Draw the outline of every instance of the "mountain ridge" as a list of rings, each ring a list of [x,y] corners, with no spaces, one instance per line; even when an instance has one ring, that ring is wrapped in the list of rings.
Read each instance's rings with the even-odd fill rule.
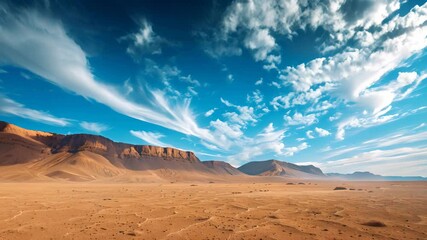
[[[33,179],[50,180],[55,179],[71,181],[89,181],[103,179],[113,179],[119,181],[163,181],[220,181],[226,179],[244,179],[256,177],[266,178],[277,177],[307,179],[397,181],[414,180],[412,181],[427,180],[427,178],[417,177],[379,176],[368,172],[356,172],[352,174],[342,174],[334,173],[324,174],[322,170],[312,165],[299,165],[274,159],[249,162],[237,168],[226,162],[218,160],[202,161],[192,152],[170,147],[163,147],[148,145],[137,145],[113,141],[103,136],[90,134],[71,134],[67,135],[26,129],[0,120],[0,180],[29,180]]]
[[[31,130],[25,129],[10,123],[0,121],[0,132],[5,133],[9,133],[30,138],[30,139],[38,141],[44,144],[51,149],[52,153],[65,152],[77,152],[87,150],[101,152],[105,154],[121,155],[122,157],[129,156],[149,156],[171,158],[179,158],[188,160],[193,162],[200,161],[193,152],[181,150],[176,148],[165,147],[161,147],[150,145],[136,145],[119,142],[116,142],[101,135],[85,134],[73,134],[67,135]]]
[[[239,167],[238,169],[243,172],[249,175],[274,176],[304,177],[313,178],[321,178],[325,177],[322,170],[312,165],[308,165],[302,166],[287,162],[272,159],[269,160],[249,162]]]

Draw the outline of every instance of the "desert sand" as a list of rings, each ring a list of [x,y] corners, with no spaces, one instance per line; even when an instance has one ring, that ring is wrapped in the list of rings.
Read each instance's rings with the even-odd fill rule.
[[[210,183],[93,183],[52,182],[42,183],[0,183],[0,239],[427,239],[427,182],[346,182],[286,180],[282,182]],[[343,187],[347,190],[332,190],[336,187]]]
[[[64,135],[24,129],[4,122],[0,122],[0,240],[26,239],[427,239],[427,182],[346,182],[328,178],[320,169],[310,165],[304,166],[273,160],[248,163],[238,169],[223,161],[200,161],[194,153],[173,148],[119,143],[101,136],[84,134]]]

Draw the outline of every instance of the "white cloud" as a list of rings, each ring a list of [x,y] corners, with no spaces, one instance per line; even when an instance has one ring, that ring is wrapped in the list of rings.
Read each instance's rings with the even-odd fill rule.
[[[156,81],[160,80],[164,87],[164,91],[165,91],[169,94],[170,98],[178,98],[182,97],[191,98],[198,95],[198,91],[195,89],[201,86],[201,84],[197,79],[193,79],[191,75],[182,75],[181,71],[178,67],[174,66],[166,65],[161,66],[151,59],[146,58],[144,61],[145,69],[144,73],[146,77],[150,77]],[[179,81],[189,84],[186,88],[187,91],[178,91],[173,85],[177,82],[173,80],[181,80]]]
[[[307,112],[321,112],[326,111],[330,109],[335,107],[335,105],[326,100],[318,104],[312,106],[307,109]]]
[[[343,140],[345,136],[345,131],[352,128],[362,128],[360,127],[366,128],[377,125],[386,123],[397,119],[398,118],[398,114],[387,115],[383,115],[381,114],[382,115],[377,115],[365,117],[351,117],[344,120],[338,124],[338,127],[336,135],[336,139],[339,140]]]
[[[364,152],[351,157],[315,164],[327,172],[331,172],[350,173],[356,171],[369,171],[374,173],[388,176],[392,175],[409,176],[427,176],[427,148],[419,147],[421,148],[413,147],[400,147],[402,148],[397,148],[385,150],[376,150]]]
[[[194,91],[194,87],[188,86],[187,89],[187,93],[184,95],[189,98],[190,98],[194,96],[197,96],[198,94],[198,93],[195,89]]]
[[[257,86],[262,84],[263,82],[263,78],[261,78],[255,82],[256,87]]]
[[[263,96],[261,92],[258,89],[254,91],[253,90],[252,95],[247,94],[247,98],[246,98],[248,102],[253,102],[257,104],[260,104],[263,100]]]
[[[23,118],[28,119],[46,124],[53,125],[62,126],[66,126],[71,124],[69,119],[61,118],[56,117],[46,112],[41,111],[28,108],[21,104],[1,95],[0,96],[0,112],[16,116]]]
[[[254,137],[249,139],[244,139],[237,143],[239,147],[238,153],[228,157],[228,160],[232,163],[237,165],[247,160],[251,159],[255,157],[271,151],[279,155],[284,155],[285,144],[281,141],[283,140],[285,131],[283,130],[276,130],[271,122],[270,124]]]
[[[228,121],[238,124],[242,126],[246,126],[249,122],[254,124],[258,122],[257,117],[254,112],[254,108],[253,107],[243,106],[236,106],[237,109],[239,113],[233,112],[227,112],[222,115],[230,120]]]
[[[310,130],[306,131],[306,136],[310,139],[314,139],[316,137],[315,134],[316,133],[318,137],[325,137],[330,135],[331,134],[330,132],[326,130],[321,128],[315,127],[315,130],[314,131]]]
[[[227,77],[227,82],[230,83],[234,82],[234,76],[232,74],[228,74]]]
[[[401,145],[405,144],[418,142],[427,141],[427,132],[422,132],[413,134],[404,133],[406,134],[400,133],[390,136],[386,136],[379,138],[372,139],[367,141],[363,142],[364,145],[372,145],[376,147],[385,147],[397,145]]]
[[[334,82],[341,81],[340,86],[341,91],[348,96],[349,99],[355,99],[366,89],[379,80],[383,75],[396,67],[409,57],[426,47],[427,43],[426,35],[427,33],[427,26],[421,25],[427,20],[427,14],[425,10],[427,8],[427,4],[421,7],[415,7],[407,16],[397,16],[381,27],[379,31],[375,33],[377,43],[369,47],[357,49],[353,48],[348,48],[341,53],[336,54],[328,58],[321,58],[315,59],[306,64],[301,64],[295,68],[289,67],[284,71],[288,74],[282,78],[293,85],[295,89],[304,91],[309,89],[313,85],[325,82]]]
[[[284,148],[284,152],[283,155],[286,156],[292,156],[297,153],[308,148],[309,147],[311,147],[305,142],[304,142],[299,145],[295,147],[290,147]]]
[[[425,123],[422,123],[420,124],[414,128],[412,129],[415,130],[425,127],[423,126],[427,126],[426,125]]]
[[[316,127],[315,130],[318,134],[320,137],[330,136],[328,135],[332,134],[328,131],[324,129]]]
[[[314,132],[312,130],[308,130],[306,133],[306,136],[310,139],[314,139],[315,138],[313,134]]]
[[[243,133],[240,128],[242,128],[238,125],[234,124],[230,125],[226,122],[220,121],[222,120],[216,119],[218,120],[212,121],[211,120],[210,124],[216,131],[222,140],[228,140],[227,138],[235,139],[240,138],[243,134]]]
[[[89,99],[92,99],[107,106],[120,113],[139,120],[151,123],[189,135],[195,136],[211,143],[222,146],[221,142],[214,138],[208,129],[200,128],[196,122],[195,118],[189,107],[191,102],[187,99],[175,102],[165,97],[164,91],[149,89],[147,98],[141,105],[126,98],[115,88],[96,80],[90,70],[89,64],[85,53],[75,41],[69,37],[60,22],[49,18],[38,12],[30,10],[21,10],[17,12],[3,9],[3,14],[0,20],[0,56],[1,64],[12,65],[26,69],[56,85]]]
[[[168,147],[169,145],[161,141],[160,139],[164,137],[164,135],[155,132],[137,131],[131,130],[130,133],[134,136],[138,138],[151,145],[164,147]]]
[[[306,111],[311,112],[324,111],[335,106],[325,100],[320,103],[316,105],[322,97],[322,93],[326,90],[330,89],[330,85],[318,87],[314,90],[310,88],[308,91],[299,93],[297,92],[291,92],[286,95],[282,96],[278,96],[274,98],[270,103],[277,111],[279,108],[288,109],[296,106],[305,105],[309,103],[313,103],[313,105]]]
[[[268,56],[269,53],[274,49],[276,45],[275,40],[270,34],[268,29],[259,29],[261,30],[255,32],[251,32],[246,38],[244,42],[245,47],[253,51],[254,53],[254,57],[256,61],[266,60]]]
[[[327,41],[321,48],[322,52],[334,50],[341,46],[355,35],[360,36],[355,32],[360,29],[365,32],[373,26],[377,26],[394,11],[398,9],[400,5],[398,0],[388,0],[366,1],[362,3],[355,1],[339,1],[341,0],[317,1],[274,1],[251,0],[247,1],[234,1],[227,9],[223,18],[222,27],[219,33],[214,34],[214,38],[219,46],[230,46],[225,43],[230,42],[234,49],[239,49],[240,39],[236,36],[242,36],[243,45],[252,52],[255,60],[268,60],[270,56],[274,53],[278,54],[278,48],[274,36],[283,36],[287,38],[291,38],[296,35],[298,30],[305,30],[308,28],[315,30],[320,27],[330,35]],[[365,45],[369,42],[365,41]]]
[[[170,93],[174,95],[179,96],[181,95],[181,93],[173,88],[171,83],[174,78],[180,77],[181,71],[175,66],[163,65],[165,66],[160,66],[154,61],[150,59],[146,58],[144,61],[145,69],[144,73],[149,76],[153,77],[154,79],[159,80],[162,82],[165,87],[165,90]]]
[[[181,80],[194,86],[197,87],[201,86],[200,82],[198,80],[194,79],[193,79],[191,75],[186,75],[188,76],[181,76],[180,78]]]
[[[235,105],[230,103],[229,101],[224,99],[223,99],[221,96],[220,101],[228,107],[234,107]]]
[[[401,114],[401,117],[404,117],[409,115],[418,113],[420,111],[427,109],[427,106],[422,106],[414,109],[412,109]]]
[[[203,115],[206,117],[210,117],[217,109],[218,108],[214,108],[209,110]]]
[[[227,118],[230,122],[238,125],[241,127],[246,127],[246,125],[250,123],[254,124],[258,122],[257,117],[258,117],[255,113],[255,111],[253,107],[245,106],[241,106],[233,104],[228,101],[223,99],[224,98],[220,98],[221,102],[223,103],[228,107],[233,107],[237,109],[239,113],[233,112],[227,112],[222,115]]]
[[[420,76],[415,72],[399,72],[397,79],[387,84],[377,87],[368,89],[359,97],[358,101],[358,105],[365,108],[374,114],[376,114],[390,106],[393,102],[404,99],[426,78],[427,74],[424,74]]]
[[[341,155],[347,154],[358,151],[364,149],[362,146],[358,145],[359,146],[345,147],[341,147],[337,149],[332,149],[330,146],[328,152],[329,152],[323,159],[327,160],[338,156],[343,156]]]
[[[134,90],[133,86],[130,83],[130,79],[128,79],[124,82],[124,86],[125,94],[127,95],[131,94]]]
[[[80,126],[85,129],[89,131],[96,132],[96,133],[100,133],[110,128],[107,125],[99,123],[93,122],[88,122],[84,121],[80,123]]]
[[[398,146],[402,146],[414,143],[419,143],[421,146],[423,142],[427,141],[427,132],[421,132],[415,133],[414,131],[418,129],[409,129],[403,130],[392,133],[394,134],[384,135],[384,136],[367,140],[355,146],[351,146],[344,148],[336,149],[332,151],[322,159],[330,159],[334,157],[341,156],[345,154],[350,155],[356,155],[358,152],[370,150],[376,150],[387,147]]]
[[[268,85],[273,86],[279,89],[282,87],[278,82],[274,81],[273,81]]]
[[[246,48],[252,51],[255,59],[258,60],[265,60],[268,56],[275,48],[276,45],[274,37],[270,34],[270,30],[278,33],[277,29],[282,26],[287,27],[283,21],[286,21],[292,15],[296,18],[294,10],[295,4],[288,2],[284,2],[285,6],[275,1],[259,1],[258,0],[245,2],[241,1],[235,1],[228,8],[224,17],[220,36],[224,39],[232,39],[232,33],[243,33],[243,41]],[[280,9],[287,9],[281,12]]]
[[[221,149],[220,150],[217,146],[204,142],[205,141],[201,141],[201,144],[207,148],[214,151],[220,151]]]
[[[220,159],[224,158],[223,155],[219,154],[213,154],[201,152],[196,152],[194,153],[198,156],[201,155],[205,156],[214,157],[218,159]]]
[[[339,119],[340,119],[342,115],[343,114],[339,112],[335,112],[337,113],[333,113],[335,114],[333,115],[328,118],[330,122],[331,120],[331,122]]]
[[[305,116],[298,112],[295,112],[293,116],[285,115],[284,118],[285,122],[289,125],[311,125],[318,122],[316,121],[318,121],[315,115],[314,114],[310,114],[306,115]]]
[[[120,37],[120,41],[126,41],[130,43],[126,51],[130,55],[137,61],[142,57],[147,54],[161,54],[162,50],[161,45],[166,42],[165,40],[160,37],[154,32],[151,24],[144,18],[140,18],[136,20],[139,28],[137,32],[129,34],[121,38]]]
[[[406,98],[427,76],[424,72],[419,75],[415,72],[401,72],[396,80],[385,84],[381,82],[386,74],[394,70],[405,63],[408,59],[417,54],[427,47],[427,3],[422,6],[416,6],[407,14],[403,16],[397,15],[391,18],[381,25],[379,20],[400,6],[397,2],[381,2],[377,4],[369,3],[368,10],[365,14],[372,19],[358,18],[351,20],[344,18],[346,26],[352,26],[348,32],[335,29],[334,36],[338,37],[342,34],[341,39],[335,42],[346,42],[353,35],[359,31],[370,31],[370,33],[358,34],[357,43],[353,46],[343,47],[342,51],[325,58],[318,58],[294,67],[286,67],[280,77],[283,81],[283,85],[291,85],[296,92],[289,96],[283,96],[273,99],[272,104],[276,109],[281,107],[285,108],[294,106],[294,98],[308,92],[316,92],[321,85],[327,87],[320,89],[318,96],[328,96],[332,98],[338,98],[341,102],[354,109],[352,115],[338,124],[337,139],[343,139],[347,129],[372,126],[385,123],[396,119],[399,115],[394,114],[384,115],[392,109],[392,103]],[[365,38],[373,38],[375,44],[364,44]],[[374,10],[379,12],[379,17],[372,15]],[[308,112],[322,106],[313,106]],[[302,105],[311,101],[299,101]],[[319,98],[314,97],[312,101],[316,102]],[[378,7],[385,7],[380,11]],[[373,24],[376,28],[370,28]],[[336,119],[331,117],[331,121]]]
[[[265,113],[271,112],[269,111],[271,110],[267,107],[263,107],[261,110]]]

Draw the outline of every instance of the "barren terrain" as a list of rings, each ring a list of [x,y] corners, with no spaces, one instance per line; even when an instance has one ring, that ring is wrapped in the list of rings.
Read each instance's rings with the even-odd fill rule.
[[[287,180],[282,182],[262,183],[166,183],[131,183],[127,184],[109,183],[0,183],[0,239],[427,239],[427,182],[339,182]],[[336,187],[345,187],[347,190],[332,190]]]

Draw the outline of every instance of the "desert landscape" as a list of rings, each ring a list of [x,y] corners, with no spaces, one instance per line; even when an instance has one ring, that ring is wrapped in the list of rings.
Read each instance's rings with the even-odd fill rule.
[[[0,183],[0,239],[427,239],[427,193],[426,182],[337,182],[297,181],[287,180],[282,182],[210,183],[121,184],[101,183]],[[336,186],[344,187],[348,190],[333,190]]]
[[[63,135],[24,129],[9,123],[1,122],[0,127],[0,181],[0,239],[427,239],[427,182],[350,181],[327,175],[314,166],[301,166],[275,160],[252,162],[236,168],[222,161],[201,161],[192,153],[175,149],[150,146],[139,146],[117,143],[99,136],[83,134],[75,135]]]
[[[0,0],[0,240],[100,240],[119,239],[164,240],[427,240],[427,0],[421,0],[62,0]]]

